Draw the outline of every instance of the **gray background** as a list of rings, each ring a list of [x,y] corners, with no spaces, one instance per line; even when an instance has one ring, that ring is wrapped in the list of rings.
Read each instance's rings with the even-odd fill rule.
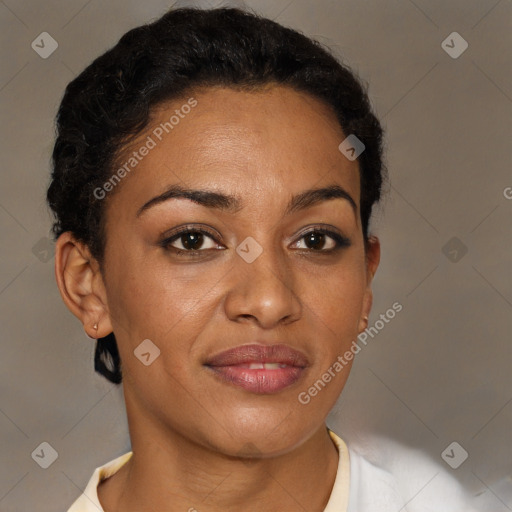
[[[512,465],[511,240],[512,179],[511,166],[512,105],[511,40],[512,1],[508,0],[416,0],[360,1],[265,0],[245,2],[250,8],[325,42],[370,84],[369,95],[387,131],[387,160],[392,185],[373,226],[382,241],[383,257],[375,282],[375,301],[370,326],[397,300],[404,308],[360,353],[344,393],[329,419],[329,425],[378,460],[383,437],[420,450],[459,480],[481,510],[499,512],[512,510]],[[52,244],[48,242],[50,219],[44,202],[54,130],[53,119],[65,86],[95,57],[113,45],[126,30],[160,16],[171,4],[165,1],[4,0],[0,2],[1,39],[2,183],[0,194],[0,295],[1,327],[0,388],[0,511],[65,511],[82,490],[95,468],[129,449],[122,391],[93,372],[94,345],[62,302],[54,280]],[[470,457],[455,471],[445,464],[440,453],[454,440],[466,449]],[[42,59],[30,46],[42,31],[50,33],[60,46],[48,59]],[[58,451],[58,459],[45,471],[30,456],[44,440]],[[455,30],[470,44],[466,51],[454,60],[440,45]]]

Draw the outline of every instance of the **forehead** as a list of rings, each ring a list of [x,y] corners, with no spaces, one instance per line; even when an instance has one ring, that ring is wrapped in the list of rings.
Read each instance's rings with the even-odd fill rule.
[[[142,204],[171,184],[217,189],[243,197],[248,201],[264,201],[266,194],[274,200],[281,194],[285,198],[304,189],[335,182],[343,186],[359,204],[359,173],[357,161],[350,161],[339,151],[338,146],[346,136],[330,107],[310,95],[282,86],[272,86],[250,92],[218,87],[198,90],[180,99],[160,105],[153,111],[150,124],[138,138],[120,153],[116,169],[130,161],[137,164],[125,176],[109,202],[118,206],[123,205],[127,215],[133,215]],[[143,152],[142,147],[151,147]]]

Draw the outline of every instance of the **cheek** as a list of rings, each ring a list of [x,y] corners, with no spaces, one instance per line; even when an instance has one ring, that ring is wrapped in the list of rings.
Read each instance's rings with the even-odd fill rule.
[[[319,321],[334,335],[341,337],[345,334],[353,333],[357,331],[366,285],[365,266],[355,258],[343,265],[326,269],[313,278],[309,276],[304,278],[302,298],[306,306],[312,309]]]
[[[164,258],[148,258],[141,254],[119,255],[118,263],[112,268],[108,294],[109,308],[114,319],[130,326],[130,334],[137,338],[161,335],[163,330],[168,330],[181,319],[194,313],[196,305],[205,299],[205,291],[212,287],[208,282],[216,276],[215,272],[208,271],[199,273],[190,266],[173,266]]]
[[[165,389],[176,385],[175,380],[188,382],[194,377],[190,375],[194,340],[199,337],[216,313],[218,298],[213,288],[214,282],[208,283],[212,275],[219,281],[218,274],[214,272],[197,273],[192,277],[183,272],[179,273],[175,269],[152,267],[149,263],[139,272],[123,270],[122,274],[131,277],[117,280],[118,288],[115,292],[116,301],[112,316],[114,332],[119,333],[119,348],[123,366],[123,375],[130,374],[135,381],[143,380],[136,386],[145,389],[151,381],[150,389]],[[145,342],[150,351],[159,355],[150,366],[146,366],[135,356],[142,351]],[[144,340],[150,340],[152,345]]]

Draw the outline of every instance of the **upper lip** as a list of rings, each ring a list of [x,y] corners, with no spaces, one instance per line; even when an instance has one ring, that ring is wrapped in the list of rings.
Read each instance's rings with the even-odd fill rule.
[[[252,363],[278,363],[303,368],[308,366],[308,360],[303,353],[284,344],[267,345],[255,344],[248,344],[235,347],[221,352],[208,359],[205,364],[209,366],[229,366]]]

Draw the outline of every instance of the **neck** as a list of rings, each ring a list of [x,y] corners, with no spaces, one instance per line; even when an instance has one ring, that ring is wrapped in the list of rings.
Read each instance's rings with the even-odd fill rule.
[[[208,449],[173,430],[163,430],[145,419],[143,427],[129,421],[133,453],[129,461],[114,475],[98,486],[98,495],[105,512],[147,512],[157,510],[163,512],[223,512],[227,510],[243,510],[247,512],[261,512],[302,511],[322,512],[327,503],[335,481],[338,463],[338,453],[324,424],[305,442],[289,452],[275,457],[242,459],[230,456]]]

